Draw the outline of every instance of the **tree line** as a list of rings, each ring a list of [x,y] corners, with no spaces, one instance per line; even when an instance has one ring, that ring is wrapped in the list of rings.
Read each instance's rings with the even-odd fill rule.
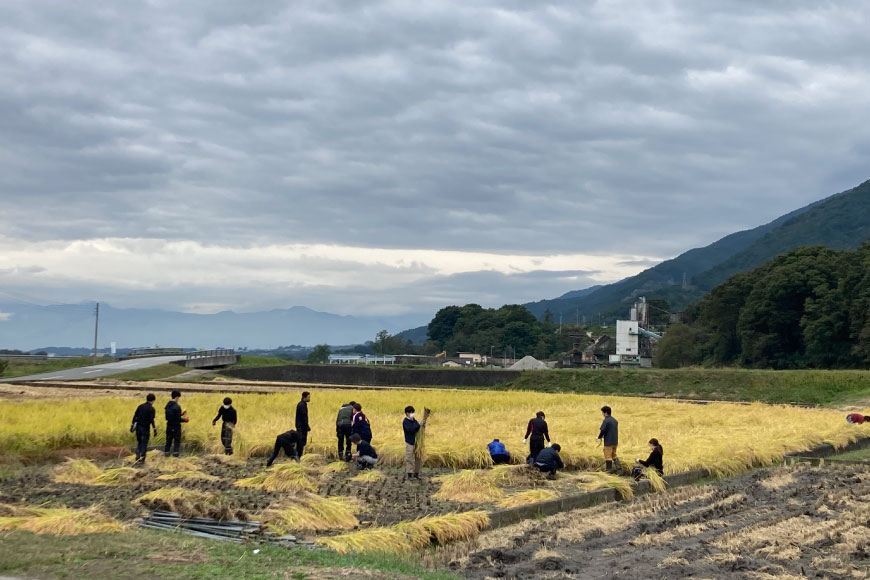
[[[692,365],[740,365],[753,368],[790,369],[805,368],[866,368],[870,363],[870,242],[855,250],[838,251],[819,246],[801,247],[786,253],[751,271],[732,276],[686,310],[684,324],[672,325],[657,347],[656,365],[667,368]]]

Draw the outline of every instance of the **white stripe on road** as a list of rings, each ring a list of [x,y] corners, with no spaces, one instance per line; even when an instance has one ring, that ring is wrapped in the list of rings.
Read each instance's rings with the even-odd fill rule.
[[[88,374],[105,371],[107,369],[95,369],[97,370],[83,371],[83,374]]]
[[[64,378],[64,375],[57,375],[55,376],[45,377],[45,379],[59,379]]]

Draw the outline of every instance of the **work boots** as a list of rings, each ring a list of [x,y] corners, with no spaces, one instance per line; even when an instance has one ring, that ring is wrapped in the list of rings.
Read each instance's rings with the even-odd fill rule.
[[[621,464],[618,458],[614,458],[613,462],[614,472],[614,473],[622,475],[622,469]]]
[[[605,470],[608,474],[613,472],[613,462],[609,460],[606,460],[605,466]]]

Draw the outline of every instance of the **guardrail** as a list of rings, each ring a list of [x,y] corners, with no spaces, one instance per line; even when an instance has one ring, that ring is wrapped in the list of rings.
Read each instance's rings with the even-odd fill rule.
[[[216,349],[212,350],[206,350],[191,352],[186,354],[186,360],[191,360],[222,356],[233,356],[236,354],[234,349]]]

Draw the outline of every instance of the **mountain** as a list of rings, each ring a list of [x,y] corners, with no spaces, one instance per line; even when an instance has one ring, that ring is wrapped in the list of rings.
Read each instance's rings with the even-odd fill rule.
[[[98,346],[106,348],[112,340],[120,347],[162,346],[207,348],[227,347],[273,348],[282,345],[349,344],[373,340],[377,332],[383,329],[393,333],[428,321],[429,316],[417,314],[388,317],[344,316],[316,311],[303,307],[248,313],[222,312],[214,314],[195,314],[153,309],[120,309],[101,302]],[[0,304],[0,348],[37,349],[48,345],[78,347],[92,345],[94,327],[93,304],[42,306],[12,302]]]
[[[571,319],[579,312],[590,317],[599,314],[606,320],[625,315],[631,302],[640,295],[667,299],[673,309],[680,309],[735,273],[749,270],[788,250],[805,245],[822,245],[837,249],[854,249],[870,237],[870,180],[852,189],[839,193],[784,215],[767,224],[727,236],[705,247],[690,250],[673,259],[665,261],[632,277],[599,288],[585,295],[564,295],[558,299],[538,301],[524,305],[540,318],[548,308],[556,317],[561,313]],[[688,284],[684,290],[682,284],[684,275]]]
[[[596,285],[583,289],[570,291],[558,297],[558,299],[562,299],[581,298],[586,296],[594,292],[602,287],[601,285]]]

